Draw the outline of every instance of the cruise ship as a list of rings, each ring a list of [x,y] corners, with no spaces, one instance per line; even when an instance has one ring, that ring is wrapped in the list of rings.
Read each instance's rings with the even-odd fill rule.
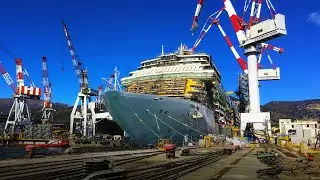
[[[171,139],[173,143],[180,145],[184,143],[196,143],[204,136],[209,134],[218,135],[222,134],[231,135],[231,126],[239,126],[239,117],[237,104],[228,96],[221,83],[221,76],[210,55],[203,53],[195,53],[186,46],[181,44],[174,53],[163,53],[155,58],[142,61],[139,67],[121,80],[124,91],[108,91],[104,94],[105,104],[114,120],[136,143],[141,145],[156,144],[159,139]]]

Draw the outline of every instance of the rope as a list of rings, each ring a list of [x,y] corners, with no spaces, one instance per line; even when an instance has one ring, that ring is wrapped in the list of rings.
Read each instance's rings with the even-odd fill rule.
[[[184,137],[186,135],[184,135],[177,130],[166,123],[160,119],[161,118],[155,117],[167,126],[179,134]],[[190,139],[191,142],[195,143],[197,142],[195,142],[191,140]],[[152,114],[152,113],[148,111],[148,112]]]
[[[150,131],[160,139],[162,138],[156,133],[148,126],[144,123],[142,119],[132,110],[131,110],[135,116],[139,119],[141,123],[147,127]]]
[[[147,125],[146,125],[142,119],[136,114],[132,107],[130,103],[125,103],[130,106],[132,112],[139,120],[142,124],[146,127],[156,136],[160,139],[162,138],[156,133]],[[128,97],[124,96],[123,96],[125,101],[127,101]]]
[[[266,0],[266,3],[270,12],[271,15],[274,19],[274,14],[276,14],[276,11],[272,4],[270,0]],[[273,9],[274,13],[273,15],[272,11]],[[271,9],[272,9],[272,10],[271,11]]]
[[[136,114],[134,110],[132,110],[132,106],[129,104],[131,103],[127,103],[131,108],[131,110],[135,116],[139,119],[140,122],[144,125],[155,135],[160,139],[162,138],[148,126],[144,123],[142,119]],[[146,111],[148,112],[153,115],[154,115],[154,117],[170,128],[172,129],[179,134],[184,137],[184,135],[169,125],[156,116],[148,110]],[[191,140],[190,140],[191,142],[196,144],[196,142],[195,142]],[[127,99],[129,98],[124,96],[126,100]],[[162,107],[160,104],[159,105]]]
[[[192,120],[190,119],[189,118],[190,125],[193,126]],[[162,109],[166,109],[164,108],[163,107],[160,103],[159,105]],[[182,123],[182,122],[183,121],[179,120],[178,121],[178,122],[183,124],[184,125],[186,124]],[[168,112],[168,117],[171,118],[172,118],[169,113]],[[193,128],[191,127],[187,125],[189,128]],[[190,114],[191,116],[191,111]],[[175,120],[177,119],[172,119]],[[204,132],[204,134],[205,134],[205,133]],[[180,121],[180,122],[179,122],[179,121]]]
[[[244,19],[245,13],[246,13],[248,8],[251,1],[252,0],[246,0],[244,6],[244,12],[243,10],[242,21]]]
[[[183,123],[180,121],[170,116],[168,116],[169,118],[176,121],[176,122],[180,123],[185,126],[193,130],[202,134],[207,134],[205,133],[204,133],[196,129],[191,127],[184,123]]]
[[[155,118],[157,126],[157,127],[160,133],[160,128],[158,122],[156,115],[157,114],[152,114]],[[147,112],[149,112],[150,114],[150,112],[147,108]]]
[[[182,120],[180,120],[176,119],[171,116],[170,115],[168,112],[168,117],[178,122],[179,123],[180,123],[189,128],[202,134],[206,134],[208,133],[204,133],[192,127],[191,127],[188,125],[184,123],[182,123]],[[192,121],[189,119],[191,126],[193,126]],[[160,107],[164,109],[161,104],[158,105],[162,106]]]

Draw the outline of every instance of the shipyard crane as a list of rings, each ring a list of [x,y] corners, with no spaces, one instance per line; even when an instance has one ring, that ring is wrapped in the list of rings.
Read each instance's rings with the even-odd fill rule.
[[[258,46],[267,41],[286,35],[287,33],[285,22],[285,16],[276,12],[270,0],[265,0],[271,15],[271,19],[267,19],[263,21],[260,21],[261,8],[263,0],[245,0],[244,10],[242,18],[238,16],[230,0],[223,0],[224,4],[222,8],[212,15],[210,16],[211,24],[216,24],[236,58],[241,67],[248,75],[250,109],[250,113],[241,113],[241,135],[243,135],[247,123],[253,123],[255,130],[263,130],[270,129],[270,112],[260,112],[260,99],[258,83],[258,65],[257,60]],[[220,22],[218,18],[222,13],[222,11],[226,11],[230,20],[241,48],[244,48],[245,52],[244,53],[247,57],[247,63],[239,56],[231,42],[224,32],[219,22]],[[205,0],[198,0],[198,2],[195,13],[193,18],[191,30],[194,32],[198,26],[198,20]],[[251,2],[251,8],[250,17],[248,22],[244,21],[245,14],[250,5]],[[207,31],[207,29],[200,35],[200,39],[204,36]],[[269,130],[267,134],[271,134]]]
[[[68,32],[67,27],[63,20],[62,21],[63,29],[67,42],[70,54],[72,58],[72,62],[78,81],[80,85],[80,90],[72,110],[70,117],[70,134],[73,134],[74,127],[73,127],[76,119],[80,120],[80,126],[81,132],[83,136],[95,136],[95,126],[97,122],[96,119],[106,119],[111,120],[109,112],[102,112],[96,113],[96,109],[100,107],[96,103],[92,101],[91,97],[97,97],[100,93],[96,90],[89,88],[88,77],[88,73],[87,69],[83,68],[82,63],[78,57],[76,53],[75,49]],[[80,102],[80,110],[77,109]],[[88,112],[89,109],[91,113]]]
[[[247,74],[247,64],[239,54],[232,43],[229,37],[227,36],[218,19],[222,13],[225,9],[225,7],[224,7],[209,16],[204,25],[199,35],[192,48],[193,53],[200,43],[204,38],[213,25],[217,25],[221,33],[232,52],[238,63],[243,71]],[[259,68],[258,69],[258,79],[261,80],[276,80],[280,79],[280,68],[265,69],[261,69],[261,67]],[[259,43],[260,50],[261,48],[260,53],[259,60],[261,60],[262,54],[262,53],[266,53],[265,49],[271,49],[280,53],[284,52],[283,51],[283,48],[278,48],[266,43],[261,43],[260,45]],[[251,24],[258,21],[258,20],[260,16],[260,8],[259,10],[258,17],[255,17],[251,16],[250,19]],[[192,27],[192,31],[193,31],[197,28],[197,23],[195,22]],[[257,6],[261,7],[261,5],[260,0],[258,4],[253,2],[253,6]],[[268,55],[269,62],[272,63],[272,61],[270,55]],[[197,17],[199,16],[195,16],[193,21],[197,21]],[[260,64],[260,61],[259,61],[258,66],[258,68]],[[203,4],[203,1],[200,2]],[[198,8],[200,5],[199,3]]]
[[[11,129],[11,133],[14,133],[17,128],[21,125],[25,125],[26,124],[31,123],[30,116],[30,112],[27,103],[26,99],[40,99],[41,95],[41,89],[36,87],[31,82],[31,86],[26,86],[24,83],[24,77],[23,79],[24,72],[22,66],[22,61],[21,59],[17,59],[15,60],[16,66],[16,75],[17,79],[16,81],[17,85],[14,84],[14,82],[9,74],[4,68],[3,64],[0,61],[0,71],[5,80],[9,86],[10,86],[14,93],[13,96],[14,99],[13,104],[9,112],[5,126],[4,134],[9,134]]]
[[[100,106],[103,102],[103,86],[101,85],[97,87],[99,88],[97,89],[98,91],[98,95],[96,99],[96,104],[97,102]]]
[[[52,98],[52,89],[51,84],[49,81],[48,74],[47,59],[46,57],[42,57],[42,79],[44,98],[44,104],[42,110],[43,111],[42,118],[42,123],[52,122],[53,120],[53,112],[56,110],[54,109],[53,109],[51,100]]]

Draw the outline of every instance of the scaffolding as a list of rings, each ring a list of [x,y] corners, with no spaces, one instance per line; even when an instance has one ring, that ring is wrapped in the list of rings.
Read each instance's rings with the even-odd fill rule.
[[[131,84],[127,86],[127,90],[128,92],[144,94],[151,94],[172,97],[178,97],[183,98],[190,99],[193,94],[199,92],[204,87],[203,84],[200,79],[180,78],[179,77],[173,78],[163,78],[160,76],[156,77],[158,78],[151,78],[140,80],[135,81],[131,83]]]

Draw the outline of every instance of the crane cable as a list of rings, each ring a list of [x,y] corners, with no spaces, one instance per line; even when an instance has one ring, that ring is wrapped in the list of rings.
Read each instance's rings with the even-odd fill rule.
[[[5,46],[0,46],[0,50],[3,52],[10,58],[14,61],[17,59],[18,59],[19,56],[9,49],[4,47]],[[27,79],[32,87],[36,87],[35,86],[33,82],[26,69],[26,67],[25,69],[22,65],[23,74],[26,75]]]

